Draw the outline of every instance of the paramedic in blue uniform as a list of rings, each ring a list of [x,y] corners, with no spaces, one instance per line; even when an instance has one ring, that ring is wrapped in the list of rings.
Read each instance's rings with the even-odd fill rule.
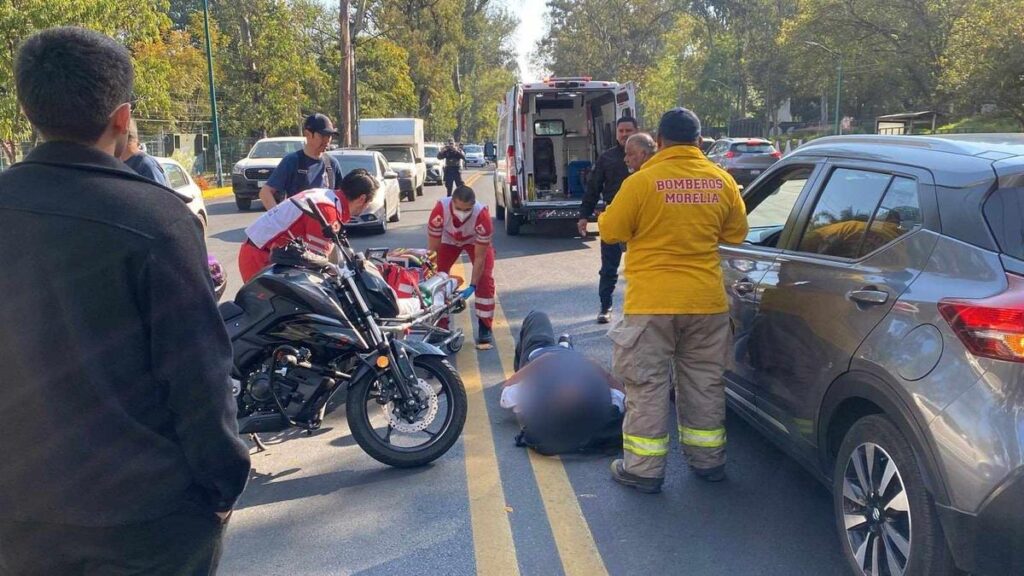
[[[629,170],[625,161],[625,145],[628,138],[639,130],[636,121],[633,117],[621,117],[616,124],[616,145],[602,153],[593,167],[581,204],[578,228],[581,237],[586,237],[588,221],[593,218],[599,199],[603,199],[606,206],[612,202],[622,183],[629,174]],[[600,324],[609,323],[611,318],[612,298],[617,281],[622,254],[622,245],[601,242],[601,262],[599,288],[600,311],[596,321]]]
[[[327,115],[317,113],[306,117],[303,126],[303,134],[306,140],[303,148],[284,157],[259,192],[259,197],[265,209],[273,208],[280,201],[312,188],[327,188],[333,190],[345,175],[337,159],[325,154],[334,136],[338,134]]]

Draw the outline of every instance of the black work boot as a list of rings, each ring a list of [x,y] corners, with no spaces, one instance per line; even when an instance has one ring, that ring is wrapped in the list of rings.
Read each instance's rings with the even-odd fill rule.
[[[660,493],[662,488],[663,478],[647,478],[634,475],[625,471],[624,464],[622,459],[616,459],[611,464],[611,474],[614,481],[622,485],[633,488],[643,493],[652,494]]]
[[[483,323],[483,321],[478,320],[478,334],[476,342],[476,345],[478,349],[484,350],[493,348],[493,344],[494,340],[491,328]]]
[[[700,479],[709,482],[719,482],[725,480],[725,469],[724,464],[709,468],[701,468],[691,467],[694,474]]]

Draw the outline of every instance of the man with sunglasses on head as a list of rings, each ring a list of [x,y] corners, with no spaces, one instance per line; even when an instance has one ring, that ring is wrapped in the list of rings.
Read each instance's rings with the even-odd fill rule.
[[[0,174],[0,261],[11,268],[0,277],[0,366],[4,366],[0,384],[0,451],[6,458],[0,469],[0,574],[212,574],[216,570],[226,521],[249,476],[249,450],[239,437],[231,381],[231,347],[211,285],[201,225],[178,194],[138,174],[119,160],[128,140],[134,72],[128,50],[110,38],[75,26],[41,31],[20,45],[14,64],[16,94],[22,110],[43,141],[23,161]]]

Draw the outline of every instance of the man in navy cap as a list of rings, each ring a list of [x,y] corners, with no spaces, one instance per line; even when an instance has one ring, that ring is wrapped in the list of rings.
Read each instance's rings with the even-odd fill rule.
[[[279,201],[311,188],[325,188],[334,189],[344,176],[338,160],[326,155],[326,151],[337,131],[328,117],[323,114],[318,113],[307,116],[302,127],[306,141],[303,149],[290,154],[283,158],[258,194],[266,210],[276,206]]]
[[[611,243],[628,243],[625,268],[627,285],[623,319],[607,334],[613,342],[613,373],[626,387],[626,412],[623,428],[624,459],[612,462],[613,480],[646,493],[660,492],[665,473],[665,460],[669,449],[670,367],[674,367],[678,435],[691,470],[702,480],[717,481],[725,478],[725,392],[722,380],[726,356],[731,343],[727,298],[723,284],[718,245],[742,243],[748,230],[744,202],[731,175],[708,160],[700,150],[700,121],[692,111],[677,107],[663,114],[657,130],[658,152],[624,182],[613,203],[598,219],[602,240]]]

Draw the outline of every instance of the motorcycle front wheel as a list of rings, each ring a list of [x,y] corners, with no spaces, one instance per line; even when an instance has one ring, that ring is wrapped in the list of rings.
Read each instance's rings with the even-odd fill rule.
[[[462,431],[467,413],[467,401],[464,386],[458,373],[446,359],[432,356],[418,356],[412,360],[417,379],[417,385],[427,404],[412,424],[399,416],[395,403],[379,404],[380,384],[376,379],[366,378],[354,384],[349,391],[346,406],[347,419],[353,437],[361,448],[374,459],[393,467],[405,468],[425,465],[444,455],[456,442]]]

